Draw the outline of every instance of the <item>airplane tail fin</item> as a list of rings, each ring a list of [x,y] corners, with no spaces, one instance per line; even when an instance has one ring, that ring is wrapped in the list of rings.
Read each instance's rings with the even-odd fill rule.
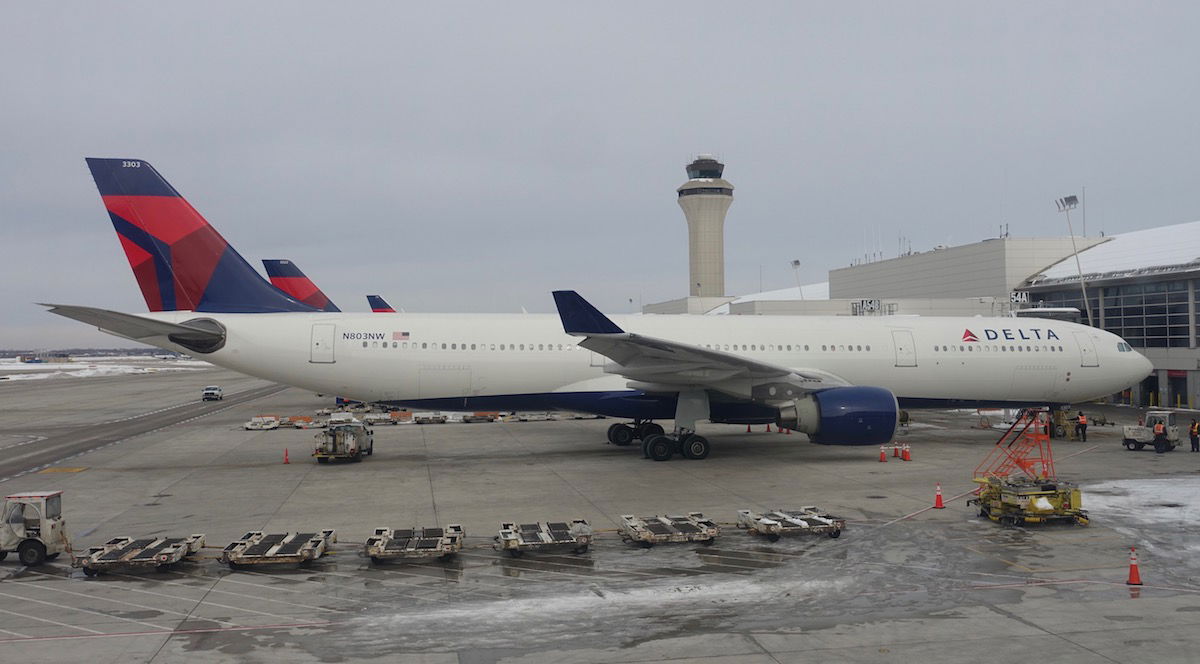
[[[188,310],[219,313],[254,313],[300,311],[314,311],[312,307],[288,296],[267,282],[147,161],[129,159],[86,158],[88,165],[150,311]]]
[[[372,311],[376,313],[395,313],[395,309],[390,306],[380,295],[366,295],[367,299]]]
[[[274,259],[264,259],[263,263],[271,284],[293,298],[311,306],[321,311],[330,312],[340,312],[339,308],[302,272],[294,262],[288,260]]]

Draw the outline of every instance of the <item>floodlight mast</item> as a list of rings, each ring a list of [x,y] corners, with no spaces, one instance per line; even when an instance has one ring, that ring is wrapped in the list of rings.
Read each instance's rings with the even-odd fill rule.
[[[791,260],[791,267],[793,268],[794,276],[796,281],[800,299],[804,300],[803,290],[800,278],[799,269],[801,265],[801,261],[798,259]]]
[[[1070,217],[1070,211],[1078,206],[1079,201],[1078,197],[1074,195],[1070,195],[1056,200],[1057,210],[1066,214],[1067,221],[1080,283],[1081,293],[1089,325],[1094,327],[1093,318],[1086,290],[1086,285],[1084,280],[1072,225]]]

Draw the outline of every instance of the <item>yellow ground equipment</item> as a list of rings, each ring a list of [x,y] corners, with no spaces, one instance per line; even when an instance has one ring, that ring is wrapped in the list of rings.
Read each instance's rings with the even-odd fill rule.
[[[1047,409],[1026,409],[998,441],[995,448],[975,470],[973,480],[980,485],[976,496],[967,503],[979,505],[979,515],[1008,526],[1055,522],[1070,522],[1080,525],[1088,525],[1087,512],[1083,510],[1081,492],[1076,484],[1058,480],[1055,472],[1053,454],[1047,429],[1051,419]]]
[[[967,502],[979,505],[979,514],[1005,526],[1058,522],[1070,522],[1080,525],[1089,525],[1087,512],[1081,508],[1082,503],[1081,492],[1076,484],[1054,480],[1038,480],[989,477],[974,479],[981,485],[979,495]]]

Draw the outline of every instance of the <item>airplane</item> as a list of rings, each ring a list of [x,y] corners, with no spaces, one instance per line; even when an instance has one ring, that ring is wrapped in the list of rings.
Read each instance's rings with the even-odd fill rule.
[[[104,332],[197,357],[246,374],[321,393],[424,410],[568,410],[629,419],[608,428],[608,442],[624,446],[640,439],[644,456],[655,460],[707,458],[712,445],[697,432],[697,423],[772,424],[806,434],[812,443],[834,445],[880,445],[893,439],[901,408],[1006,407],[1071,404],[1117,392],[1149,375],[1153,365],[1115,334],[1087,326],[1052,319],[971,317],[707,316],[669,315],[605,316],[573,290],[553,292],[558,314],[362,314],[321,311],[269,285],[149,163],[139,159],[88,159],[89,167],[151,313],[133,314],[83,306],[46,304],[53,313],[94,325]],[[654,420],[675,420],[670,434]]]
[[[367,295],[366,297],[373,313],[396,313],[395,309],[389,304],[379,295]]]
[[[339,308],[306,276],[293,261],[281,259],[263,259],[263,263],[271,283],[288,295],[319,310],[329,312],[340,312]]]

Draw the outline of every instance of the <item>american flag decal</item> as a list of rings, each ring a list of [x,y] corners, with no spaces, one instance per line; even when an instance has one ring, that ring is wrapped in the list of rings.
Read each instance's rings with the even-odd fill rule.
[[[392,341],[408,340],[410,336],[408,331],[394,331],[392,335]]]

